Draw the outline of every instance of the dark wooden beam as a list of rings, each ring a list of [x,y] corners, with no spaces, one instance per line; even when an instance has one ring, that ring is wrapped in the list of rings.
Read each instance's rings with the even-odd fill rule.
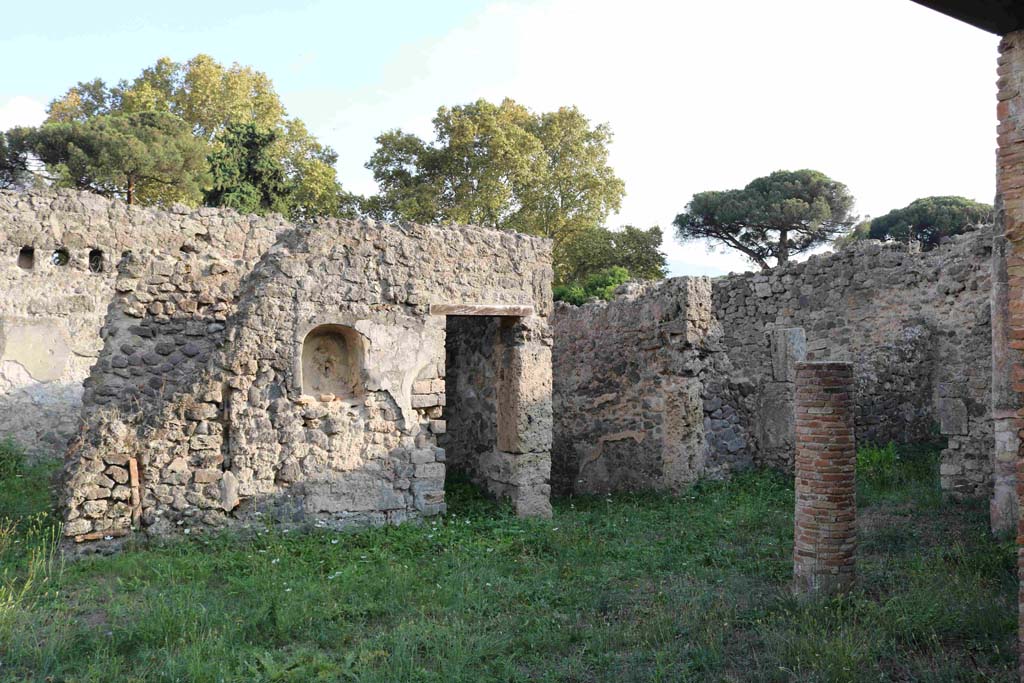
[[[1002,35],[1018,30],[1024,29],[1024,0],[912,0],[917,3],[990,32]]]

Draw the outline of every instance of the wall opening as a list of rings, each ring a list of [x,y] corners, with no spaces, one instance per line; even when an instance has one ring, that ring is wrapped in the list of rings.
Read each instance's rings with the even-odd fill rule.
[[[21,268],[27,270],[33,270],[35,263],[35,256],[34,247],[26,246],[20,249],[17,260],[17,265]]]
[[[498,360],[497,353],[501,318],[484,316],[450,316],[446,316],[445,366],[445,388],[446,404],[442,412],[446,424],[445,433],[439,436],[438,443],[445,451],[446,481],[470,480],[479,485],[485,483],[480,461],[497,449]]]
[[[54,250],[51,256],[51,263],[56,266],[66,266],[70,260],[70,256],[69,251],[65,248],[61,247],[55,250]]]
[[[317,397],[332,396],[338,398],[354,397],[362,394],[362,368],[363,346],[361,336],[352,328],[340,325],[320,325],[309,332],[303,340],[301,354],[301,393]]]
[[[88,255],[88,265],[90,272],[97,273],[102,273],[105,269],[105,259],[103,251],[98,249],[91,249]]]

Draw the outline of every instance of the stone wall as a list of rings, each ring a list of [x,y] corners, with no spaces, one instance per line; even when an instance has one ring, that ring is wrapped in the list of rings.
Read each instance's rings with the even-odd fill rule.
[[[367,221],[328,221],[290,230],[251,268],[210,255],[143,253],[122,263],[114,300],[103,331],[104,346],[87,384],[84,433],[69,453],[65,475],[66,534],[79,542],[121,536],[136,528],[155,534],[256,523],[271,517],[285,524],[312,523],[334,527],[388,523],[444,512],[445,453],[437,438],[446,431],[446,325],[448,312],[503,316],[494,352],[499,354],[494,442],[476,467],[491,494],[509,499],[520,515],[550,514],[548,478],[551,433],[550,248],[546,240],[473,229],[386,225]]]
[[[942,463],[943,487],[954,496],[988,495],[991,489],[993,445],[990,342],[991,232],[983,230],[959,237],[925,254],[897,244],[862,243],[833,255],[816,256],[763,273],[751,273],[715,279],[679,278],[652,285],[631,286],[612,302],[555,309],[555,479],[561,490],[592,491],[612,489],[671,488],[701,476],[716,476],[753,462],[791,469],[793,449],[792,363],[803,359],[849,361],[856,367],[855,416],[859,442],[915,441],[941,435],[949,439]]]
[[[575,307],[559,303],[554,315],[554,417],[553,481],[558,491],[595,493],[613,490],[676,489],[703,476],[713,476],[752,461],[748,435],[729,399],[749,391],[748,384],[732,381],[728,358],[722,351],[720,326],[712,314],[711,282],[705,278],[678,278],[660,282],[627,286],[627,292],[613,301]]]
[[[949,440],[943,455],[942,476],[944,490],[954,495],[987,496],[991,491],[993,439],[990,403],[992,382],[990,352],[991,232],[985,229],[960,236],[930,252],[916,253],[899,244],[867,242],[828,256],[818,256],[765,273],[727,277],[715,281],[714,310],[723,327],[725,347],[738,373],[759,388],[769,383],[771,370],[770,344],[765,335],[774,329],[800,327],[806,332],[807,360],[837,360],[855,363],[855,417],[859,443],[910,442],[941,434]],[[765,402],[754,400],[736,407],[752,425],[757,423]],[[773,457],[769,464],[788,466],[792,463]],[[759,444],[758,452],[767,452],[766,444]],[[788,448],[777,451],[782,455],[792,453]]]
[[[222,255],[227,260],[255,258],[267,248],[285,224],[280,218],[243,216],[230,211],[136,208],[92,194],[67,191],[27,192],[0,191],[0,290],[5,294],[0,299],[0,438],[12,437],[36,455],[58,456],[77,429],[83,382],[103,346],[99,333],[113,294],[117,263],[126,252],[156,248],[169,252],[180,250]]]

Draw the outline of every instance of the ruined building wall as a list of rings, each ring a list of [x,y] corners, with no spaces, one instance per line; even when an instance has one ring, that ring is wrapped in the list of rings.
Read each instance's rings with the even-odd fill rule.
[[[804,328],[808,361],[852,361],[855,380],[855,419],[858,442],[916,441],[935,435],[935,429],[949,440],[941,468],[944,491],[960,495],[987,496],[991,486],[992,423],[990,406],[991,376],[990,348],[991,232],[980,230],[958,237],[932,251],[915,254],[902,245],[867,242],[828,256],[818,256],[764,273],[715,280],[715,311],[723,326],[725,346],[738,372],[758,387],[765,385],[771,366],[766,332],[776,328]],[[768,464],[789,466],[790,448],[772,453]],[[750,423],[757,424],[757,401],[744,409]]]
[[[510,500],[519,514],[549,514],[550,386],[550,246],[545,240],[489,231],[349,221],[328,221],[288,231],[251,270],[227,268],[216,258],[144,256],[124,264],[104,333],[105,345],[90,379],[86,402],[87,430],[66,464],[67,535],[81,541],[122,535],[137,527],[156,534],[259,522],[268,517],[287,523],[314,523],[332,526],[391,523],[444,511],[445,454],[437,439],[444,431],[446,309],[468,305],[510,306],[529,313],[508,319],[500,381],[510,389],[497,399],[498,427],[494,445],[477,466],[489,491]]]
[[[983,230],[959,237],[931,252],[913,254],[903,245],[866,242],[833,255],[815,257],[770,271],[715,279],[679,278],[637,288],[613,301],[578,307],[558,306],[555,317],[555,402],[557,423],[553,466],[562,490],[593,491],[611,488],[670,488],[700,476],[715,476],[752,462],[790,469],[793,449],[792,364],[803,359],[849,361],[855,365],[857,439],[863,442],[914,441],[941,434],[949,438],[942,465],[943,488],[957,495],[987,495],[991,487],[993,442],[990,396],[992,383],[990,349],[991,235]],[[664,398],[701,397],[684,401],[701,409],[703,419],[691,430],[692,419],[665,412]],[[670,451],[701,454],[675,476],[667,476],[659,458]],[[694,337],[681,337],[673,328],[705,330]]]
[[[117,264],[124,252],[156,248],[171,252],[181,248],[223,255],[227,259],[254,258],[267,248],[285,224],[280,219],[245,216],[229,211],[175,209],[170,211],[133,207],[86,192],[60,191],[0,192],[0,415],[0,438],[11,437],[37,455],[58,456],[77,429],[83,389],[82,384],[103,346],[99,333],[114,291]]]
[[[595,493],[613,490],[676,489],[687,483],[750,462],[752,455],[745,429],[735,412],[722,402],[722,396],[745,390],[726,379],[728,358],[721,350],[721,329],[711,310],[711,282],[705,278],[680,278],[629,287],[626,293],[612,301],[575,307],[559,303],[554,316],[554,404],[555,424],[552,479],[557,491]]]

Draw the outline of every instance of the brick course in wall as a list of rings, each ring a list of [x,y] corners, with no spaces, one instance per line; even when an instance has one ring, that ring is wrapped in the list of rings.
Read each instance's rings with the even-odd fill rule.
[[[841,362],[802,363],[796,364],[795,429],[795,483],[794,570],[795,588],[798,593],[830,594],[850,589],[855,579],[856,520],[856,497],[855,476],[856,454],[853,413],[853,365]]]

